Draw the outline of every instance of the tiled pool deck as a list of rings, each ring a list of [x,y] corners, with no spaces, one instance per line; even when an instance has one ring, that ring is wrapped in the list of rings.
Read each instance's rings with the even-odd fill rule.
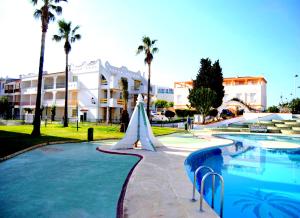
[[[124,199],[123,210],[124,217],[148,218],[153,217],[170,217],[174,218],[193,217],[204,217],[202,218],[218,217],[216,213],[206,204],[204,206],[204,212],[200,212],[199,207],[199,200],[195,202],[191,202],[192,192],[192,184],[189,180],[185,171],[184,162],[187,156],[192,152],[207,147],[223,145],[232,143],[232,141],[213,137],[208,134],[201,134],[198,138],[189,133],[182,133],[159,137],[159,139],[165,146],[157,148],[157,152],[144,151],[139,149],[125,150],[118,150],[121,152],[138,154],[144,157],[134,170],[129,181]],[[110,146],[117,141],[100,141],[100,149],[110,151]],[[200,195],[197,195],[198,200]]]

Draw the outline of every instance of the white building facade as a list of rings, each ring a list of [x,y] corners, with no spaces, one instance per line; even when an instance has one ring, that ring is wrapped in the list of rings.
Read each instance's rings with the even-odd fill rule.
[[[153,87],[153,101],[160,100],[164,100],[170,102],[174,102],[174,89],[170,87],[155,85]]]
[[[122,98],[121,79],[123,77],[127,79],[129,96],[127,107],[129,114],[132,113],[137,97],[140,93],[144,95],[147,93],[147,82],[140,72],[134,72],[129,70],[125,67],[114,67],[107,62],[103,65],[100,59],[89,62],[85,62],[79,66],[73,65],[70,66],[68,80],[68,112],[69,118],[77,119],[84,121],[113,122],[119,120],[121,112],[124,106],[124,102]],[[46,113],[46,107],[48,116],[50,116],[50,111],[52,106],[56,106],[56,119],[61,119],[64,113],[65,83],[65,72],[53,73],[45,73],[43,74],[42,87],[42,94],[41,101],[44,108],[43,113],[44,117]],[[37,74],[21,75],[21,113],[25,114],[26,108],[34,109],[36,100],[37,88]]]
[[[256,110],[261,111],[265,110],[267,106],[267,82],[265,78],[260,76],[261,77],[242,77],[224,78],[223,82],[225,94],[224,95],[222,108],[235,108],[241,104],[235,105],[231,100],[235,98],[240,100],[252,108]],[[189,91],[193,86],[192,81],[188,81],[184,82],[174,82],[174,109],[188,109],[187,105],[191,105],[188,100]]]

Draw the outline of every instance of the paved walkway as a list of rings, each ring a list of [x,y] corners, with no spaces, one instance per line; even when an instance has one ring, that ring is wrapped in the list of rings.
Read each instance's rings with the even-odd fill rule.
[[[144,157],[135,169],[129,181],[126,192],[124,202],[124,217],[135,218],[147,218],[168,217],[172,218],[197,217],[209,218],[212,217],[218,217],[214,211],[206,204],[204,206],[204,212],[199,212],[199,199],[196,203],[191,201],[192,193],[192,184],[189,180],[185,171],[184,162],[187,156],[192,152],[206,147],[222,145],[231,143],[231,141],[212,137],[209,135],[199,135],[197,139],[191,134],[184,134],[182,133],[159,137],[159,139],[165,146],[157,148],[157,152],[144,151],[139,149],[127,150],[124,152],[140,154]],[[100,141],[100,148],[104,150],[110,150],[110,146],[116,141]]]

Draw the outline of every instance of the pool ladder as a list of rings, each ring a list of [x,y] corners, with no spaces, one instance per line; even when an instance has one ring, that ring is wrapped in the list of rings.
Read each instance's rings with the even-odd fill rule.
[[[211,207],[214,209],[215,182],[215,178],[216,176],[220,179],[221,183],[221,200],[220,205],[221,203],[220,210],[220,216],[221,218],[223,217],[223,213],[224,195],[224,182],[223,177],[219,174],[213,171],[213,169],[207,166],[201,166],[197,168],[194,173],[193,188],[193,195],[192,200],[195,201],[196,201],[195,196],[196,186],[197,178],[197,174],[198,174],[200,170],[207,169],[208,171],[203,177],[201,181],[200,198],[200,211],[203,211],[203,200],[204,188],[206,179],[210,176],[212,176],[212,203]]]

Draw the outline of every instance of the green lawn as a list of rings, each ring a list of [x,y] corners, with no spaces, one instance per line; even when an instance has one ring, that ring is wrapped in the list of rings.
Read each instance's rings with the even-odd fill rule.
[[[47,127],[41,126],[41,130],[42,136],[38,137],[31,137],[30,134],[32,130],[32,125],[8,126],[0,126],[0,158],[40,143],[60,141],[87,141],[87,131],[90,127],[94,128],[94,140],[107,139],[119,139],[123,137],[124,133],[119,132],[120,125],[100,125],[90,124],[86,123],[88,124],[80,125],[78,132],[75,125],[71,125],[65,129],[61,124],[48,124]],[[160,127],[152,127],[153,131],[156,136],[159,135],[169,134],[180,131],[180,130],[172,128]]]

